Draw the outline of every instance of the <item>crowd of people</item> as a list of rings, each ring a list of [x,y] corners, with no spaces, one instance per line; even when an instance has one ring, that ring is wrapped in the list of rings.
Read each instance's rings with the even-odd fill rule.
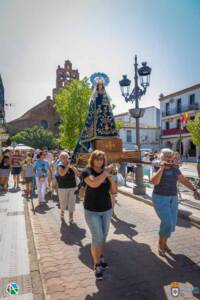
[[[6,193],[10,183],[13,190],[20,190],[20,182],[23,182],[25,185],[25,194],[27,197],[31,197],[32,189],[33,185],[36,184],[40,193],[49,190],[53,189],[53,172],[52,172],[55,162],[58,158],[59,153],[52,151],[50,153],[46,147],[42,150],[32,150],[28,152],[22,151],[16,148],[15,150],[7,149],[3,151],[0,157],[0,191]],[[41,195],[39,198],[40,202],[43,202],[45,196]],[[10,176],[12,176],[13,181],[9,182],[9,180]],[[39,186],[41,182],[43,182],[42,189]]]
[[[24,189],[24,194],[27,199],[32,198],[37,189],[38,205],[42,206],[46,205],[45,195],[49,192],[58,195],[60,206],[60,217],[62,222],[65,222],[65,211],[68,207],[69,221],[70,225],[74,223],[74,216],[76,199],[77,195],[83,200],[84,212],[86,222],[92,236],[91,247],[91,253],[93,260],[96,279],[103,279],[103,270],[107,268],[108,264],[104,257],[104,251],[110,223],[112,217],[117,218],[114,209],[119,184],[123,186],[123,179],[119,172],[116,164],[107,165],[106,155],[103,151],[96,150],[91,153],[86,169],[78,169],[72,164],[70,151],[50,151],[46,148],[42,149],[23,153],[16,149],[14,151],[7,149],[2,153],[0,160],[0,187],[2,193],[6,193],[10,184],[13,185],[12,189],[17,191],[21,188],[19,184],[23,183]],[[160,225],[158,247],[158,252],[160,256],[165,256],[165,252],[171,252],[167,242],[173,231],[175,231],[178,211],[178,197],[177,182],[179,181],[189,189],[194,192],[194,198],[200,199],[200,195],[196,188],[187,178],[183,176],[179,168],[181,163],[180,157],[170,149],[164,149],[159,153],[155,153],[153,158],[145,154],[143,161],[148,163],[152,162],[153,171],[150,180],[154,187],[152,197],[155,211],[161,221]],[[128,165],[128,172],[134,172],[133,165]],[[12,175],[13,180],[9,181],[9,175]]]

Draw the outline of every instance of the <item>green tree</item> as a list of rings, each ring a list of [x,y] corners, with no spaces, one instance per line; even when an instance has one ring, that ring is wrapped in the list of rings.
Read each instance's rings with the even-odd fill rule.
[[[54,138],[53,133],[50,132],[42,127],[36,126],[35,126],[31,128],[27,128],[24,130],[19,132],[13,136],[11,137],[11,141],[19,143],[22,143],[28,146],[41,149],[42,147],[46,146],[49,148],[51,148],[55,146],[55,142]]]
[[[120,120],[116,120],[118,121],[115,121],[117,131],[119,132],[119,131],[122,127],[124,123],[124,122]]]
[[[191,134],[192,136],[192,140],[195,145],[199,147],[200,147],[200,114],[198,114],[198,115],[195,119],[191,121],[187,124],[187,128]]]
[[[73,80],[69,85],[59,92],[56,98],[56,109],[60,116],[61,121],[61,125],[59,126],[60,132],[59,141],[61,146],[70,150],[73,150],[76,144],[80,134],[84,126],[88,111],[89,99],[91,95],[91,90],[89,86],[88,79],[84,78],[83,80]]]

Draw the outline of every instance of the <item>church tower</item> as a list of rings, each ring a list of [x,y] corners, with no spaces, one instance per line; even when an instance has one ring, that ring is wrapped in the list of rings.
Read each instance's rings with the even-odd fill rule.
[[[4,92],[4,88],[1,75],[0,73],[0,116],[1,122],[5,123],[4,122],[5,120],[5,103]]]
[[[55,97],[59,90],[60,90],[64,87],[68,85],[73,79],[79,80],[79,73],[77,69],[76,70],[72,68],[72,64],[71,61],[67,60],[66,62],[65,60],[64,66],[62,69],[59,64],[56,71],[56,88],[53,89],[53,98],[55,101]]]

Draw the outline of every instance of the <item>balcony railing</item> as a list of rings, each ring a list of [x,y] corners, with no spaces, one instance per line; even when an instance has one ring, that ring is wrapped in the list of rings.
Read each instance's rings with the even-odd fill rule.
[[[162,130],[162,135],[171,135],[180,134],[180,128],[172,128],[170,129]],[[186,127],[185,127],[181,130],[181,134],[186,133],[188,133],[188,131]]]
[[[200,109],[200,107],[199,103],[193,103],[195,104],[183,105],[182,105],[174,109],[171,109],[167,111],[163,112],[162,113],[162,117],[169,116],[181,113],[190,111],[195,110],[196,110]]]

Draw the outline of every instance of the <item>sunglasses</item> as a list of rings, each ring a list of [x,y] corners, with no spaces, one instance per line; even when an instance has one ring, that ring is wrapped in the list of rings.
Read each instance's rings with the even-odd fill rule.
[[[96,157],[93,159],[98,160],[104,160],[104,157]]]

